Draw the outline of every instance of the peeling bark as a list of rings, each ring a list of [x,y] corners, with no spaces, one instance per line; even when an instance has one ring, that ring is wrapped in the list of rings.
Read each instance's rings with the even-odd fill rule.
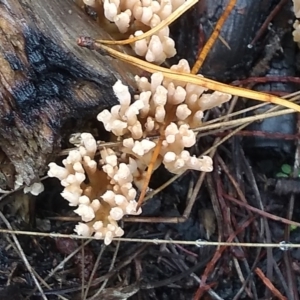
[[[91,116],[105,107],[115,104],[116,100],[112,90],[112,86],[118,78],[129,85],[133,85],[133,75],[137,72],[133,68],[107,56],[81,48],[76,45],[76,38],[81,35],[110,39],[108,35],[70,0],[61,1],[57,0],[0,0],[0,146],[10,162],[0,160],[0,179],[4,188],[3,181],[8,178],[1,166],[12,164],[19,181],[28,185],[35,181],[45,172],[47,163],[60,144],[60,130],[65,122],[71,119],[81,118]],[[11,188],[7,180],[6,185]]]

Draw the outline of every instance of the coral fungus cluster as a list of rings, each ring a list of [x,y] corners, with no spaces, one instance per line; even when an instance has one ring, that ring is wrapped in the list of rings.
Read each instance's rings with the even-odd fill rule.
[[[207,93],[205,88],[192,84],[172,81],[165,79],[162,73],[154,73],[150,79],[136,76],[136,81],[139,92],[132,98],[128,88],[118,80],[113,87],[114,92],[120,103],[109,110],[105,110],[98,114],[98,120],[103,123],[106,130],[113,133],[122,143],[119,149],[114,151],[109,148],[105,148],[100,151],[100,156],[96,160],[97,142],[90,133],[82,133],[76,150],[71,150],[67,158],[63,160],[63,167],[53,163],[48,164],[50,168],[48,175],[59,179],[64,187],[62,196],[69,201],[69,205],[78,207],[75,211],[83,221],[77,225],[75,230],[79,235],[88,236],[93,235],[97,238],[103,238],[106,244],[110,243],[114,237],[122,236],[124,232],[116,223],[125,215],[135,215],[141,213],[141,209],[137,209],[136,194],[136,188],[141,188],[154,151],[157,147],[158,137],[162,137],[162,141],[158,156],[153,170],[162,164],[172,173],[180,173],[188,169],[208,172],[212,170],[212,160],[207,155],[199,158],[191,155],[186,149],[192,147],[196,142],[196,135],[192,129],[201,124],[204,111],[228,101],[232,96],[217,92]],[[181,60],[178,65],[174,65],[172,69],[189,73],[190,69],[186,60]]]
[[[99,18],[102,19],[103,17],[114,24],[122,34],[127,33],[131,34],[130,37],[139,36],[145,32],[161,23],[161,21],[166,19],[172,12],[185,2],[185,0],[160,0],[156,1],[150,0],[83,0],[84,3],[89,6],[95,7],[100,14]],[[169,37],[169,28],[166,26],[149,38],[140,40],[133,43],[132,47],[136,54],[145,58],[147,61],[161,64],[167,58],[173,57],[176,53],[174,40]]]
[[[141,209],[137,209],[137,204],[135,200],[136,192],[132,185],[133,175],[137,167],[135,160],[129,159],[129,163],[120,163],[116,153],[111,149],[103,149],[100,153],[101,158],[98,162],[95,157],[97,146],[96,141],[92,135],[88,133],[82,133],[80,136],[80,142],[77,149],[70,152],[67,158],[63,160],[64,168],[54,163],[49,164],[50,169],[48,173],[49,176],[58,178],[64,188],[62,195],[68,201],[70,206],[79,206],[75,211],[82,219],[84,223],[80,222],[76,227],[75,231],[80,235],[89,236],[93,234],[97,238],[104,238],[105,245],[111,243],[113,237],[122,236],[124,232],[119,226],[117,222],[126,214],[137,214],[141,213]]]
[[[131,103],[128,88],[119,81],[113,87],[115,93],[119,100],[120,104],[113,107],[111,111],[105,110],[98,115],[98,120],[103,122],[106,130],[111,132],[118,137],[123,137],[123,151],[139,160],[139,168],[143,173],[149,164],[156,142],[147,139],[148,137],[161,135],[164,137],[156,164],[157,168],[162,161],[166,168],[173,173],[180,173],[187,169],[191,169],[208,172],[212,170],[212,162],[210,158],[206,156],[199,158],[192,156],[185,149],[194,145],[196,141],[196,136],[192,129],[193,128],[200,125],[203,117],[203,111],[219,105],[229,100],[232,95],[216,92],[212,93],[204,93],[206,89],[200,86],[188,83],[170,81],[164,78],[162,73],[154,73],[151,77],[150,82],[146,77],[135,77],[140,94],[134,96],[134,102]],[[181,60],[178,65],[175,65],[170,68],[182,72],[190,73],[190,69],[187,60]]]
[[[294,23],[294,28],[295,30],[293,31],[294,41],[298,43],[299,46],[300,42],[300,23],[297,19]],[[300,0],[293,0],[294,4],[294,11],[296,18],[300,18]]]

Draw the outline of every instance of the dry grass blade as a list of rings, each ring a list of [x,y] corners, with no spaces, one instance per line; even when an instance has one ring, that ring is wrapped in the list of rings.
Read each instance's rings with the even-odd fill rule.
[[[108,279],[106,279],[103,283],[99,289],[92,297],[88,298],[88,300],[95,300],[99,298],[97,297],[101,296],[99,299],[103,299],[104,298],[108,299],[108,297],[102,297],[102,296],[101,293],[105,287],[108,281]],[[120,245],[120,241],[118,241],[117,244],[113,257],[111,261],[110,267],[108,271],[108,272],[112,271],[113,268],[116,260]],[[133,294],[134,294],[138,291],[136,289]],[[118,299],[120,298],[116,298],[114,299]],[[130,288],[129,288],[130,290],[132,289]],[[127,299],[126,297],[125,299]]]
[[[212,34],[206,43],[201,52],[191,71],[192,74],[197,74],[213,45],[217,39],[224,24],[235,5],[236,4],[236,0],[230,0],[225,10],[222,15],[219,19],[216,25]]]
[[[176,81],[181,81],[186,83],[190,83],[204,87],[212,90],[230,94],[237,96],[264,102],[280,105],[294,110],[300,113],[300,106],[294,103],[288,101],[279,97],[271,95],[266,93],[254,91],[243,88],[231,86],[229,85],[211,80],[210,79],[187,73],[183,73],[179,72],[152,64],[139,59],[120,52],[111,48],[100,43],[94,42],[94,47],[101,49],[105,51],[112,56],[137,67],[145,71],[152,73],[159,72],[163,73],[164,77]]]
[[[271,281],[267,278],[261,270],[262,269],[257,268],[256,267],[255,272],[261,279],[264,283],[270,290],[274,295],[277,298],[281,300],[286,300],[287,298],[281,294],[281,292],[276,288],[275,287]]]
[[[264,119],[278,116],[292,113],[296,112],[292,109],[284,109],[284,110],[273,112],[264,113],[259,115],[246,117],[234,120],[219,122],[221,123],[211,124],[206,125],[204,122],[203,126],[195,128],[194,131],[198,132],[219,128],[224,128],[226,126],[235,126],[251,122],[262,120]]]
[[[137,243],[163,244],[167,244],[169,243],[183,245],[206,246],[236,246],[256,248],[258,247],[267,248],[280,248],[285,250],[291,248],[300,248],[300,244],[298,243],[291,244],[273,243],[253,243],[217,242],[204,241],[198,240],[194,241],[180,240],[150,239],[134,238],[114,238],[115,241]],[[0,229],[0,232],[8,234],[23,235],[36,236],[58,238],[69,238],[76,239],[85,240],[89,239],[100,240],[93,237],[86,237],[82,236],[65,234],[53,233],[48,233],[29,231],[7,230]],[[264,215],[273,219],[273,220],[281,222],[288,225],[292,225],[300,227],[300,223],[282,218],[269,214],[264,213]],[[252,210],[255,212],[260,213],[260,210]],[[236,204],[242,205],[242,203],[240,202]]]
[[[93,279],[100,262],[100,260],[103,254],[106,247],[105,245],[102,245],[101,249],[97,257],[97,259],[94,265],[94,267],[91,273],[86,289],[82,298],[84,300],[86,300],[88,295],[89,290],[91,286],[92,282]]]
[[[20,244],[15,234],[14,233],[12,228],[9,222],[0,210],[0,217],[2,220],[6,225],[12,232],[12,237],[17,248],[26,267],[29,273],[30,273],[35,284],[41,294],[41,297],[45,300],[47,300],[47,298],[44,293],[44,292],[37,279],[29,262],[26,257]]]
[[[143,186],[139,197],[137,205],[137,210],[141,206],[144,200],[146,193],[151,177],[154,166],[160,151],[161,147],[164,137],[165,136],[161,135],[155,147],[155,149],[151,158],[151,160],[147,170],[146,177],[144,180]]]
[[[43,283],[47,288],[48,286],[48,284],[46,283],[57,271],[61,270],[64,265],[78,252],[84,247],[89,244],[91,240],[87,240],[80,246],[70,254],[66,257],[53,269],[51,271],[43,280],[45,283]],[[28,295],[27,299],[31,299],[29,298],[36,292],[36,288]],[[65,298],[59,295],[58,296],[59,298],[64,299],[66,299]]]
[[[242,118],[228,121],[224,120],[227,117],[233,117],[243,113],[249,112],[256,109],[261,108],[267,105],[269,103],[262,103],[257,105],[223,116],[216,119],[213,119],[209,121],[204,123],[199,127],[193,129],[195,132],[208,131],[219,128],[222,128],[222,130],[232,129],[232,127],[243,124],[241,127],[236,129],[235,132],[241,130],[252,122],[262,120],[269,118],[287,114],[295,112],[291,109],[282,109],[278,106],[272,108],[263,113],[257,114],[256,115]],[[299,99],[295,95],[294,93],[284,97],[284,98],[293,97],[288,101],[293,102]],[[221,120],[223,122],[216,123]]]

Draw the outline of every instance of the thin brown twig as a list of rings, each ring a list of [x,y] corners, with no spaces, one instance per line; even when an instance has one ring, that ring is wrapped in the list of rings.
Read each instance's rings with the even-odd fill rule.
[[[40,277],[38,273],[33,269],[33,271],[36,276],[45,287],[49,290],[51,290],[52,289],[50,285],[46,283],[44,279]],[[68,300],[68,299],[62,296],[63,295],[58,295],[58,298],[62,300]],[[26,299],[30,299],[29,297]]]
[[[246,258],[243,258],[242,261],[243,265],[244,263],[244,268],[247,272],[248,274],[247,276],[242,283],[241,289],[239,291],[235,296],[233,300],[235,300],[239,299],[238,293],[239,294],[240,294],[245,290],[246,290],[247,283],[249,282],[252,277],[252,271],[250,267]],[[252,290],[251,292],[250,290],[251,295],[250,299],[258,300],[257,291],[255,283],[254,283],[252,279],[250,283]],[[258,261],[259,256],[258,254],[254,262]],[[239,243],[239,241],[237,237],[235,238],[235,242]],[[236,246],[240,249],[242,248],[240,246]],[[260,252],[259,250],[258,253]],[[255,264],[256,266],[256,263]]]
[[[217,300],[225,300],[219,296],[213,289],[209,288],[208,287],[207,292],[212,298],[212,299]],[[182,259],[178,259],[179,267],[183,272],[189,269],[188,267]],[[201,280],[194,272],[189,275],[199,284],[201,284]],[[173,245],[173,244],[169,244],[169,247],[174,254],[179,255],[175,247],[176,245],[177,244]]]
[[[281,294],[279,290],[276,288],[275,287],[271,281],[267,278],[261,270],[261,269],[257,267],[255,270],[255,272],[261,279],[268,288],[273,294],[275,297],[281,300],[287,300],[287,298]]]
[[[200,278],[193,272],[195,272],[200,268],[202,268],[208,262],[205,260],[201,260],[201,261],[196,264],[196,265],[192,267],[187,269],[180,274],[172,276],[169,278],[152,283],[142,283],[141,285],[141,289],[145,290],[162,287],[167,286],[167,285],[180,280],[180,279],[185,278],[190,275],[193,276],[195,280],[199,283],[201,282]],[[215,293],[212,289],[209,289],[208,292],[212,298],[212,299],[219,300],[224,300],[220,296]]]
[[[254,191],[255,199],[257,200],[257,204],[261,211],[265,210],[262,200],[260,192],[258,188],[256,180],[253,173],[253,169],[251,167],[249,162],[246,158],[243,150],[241,150],[243,162],[246,170],[247,170],[247,175],[252,187],[253,193]],[[267,249],[267,275],[270,280],[273,281],[273,253],[271,249]],[[264,228],[265,238],[265,240],[268,244],[272,241],[270,232],[269,225],[267,218],[264,214],[263,217],[261,224],[263,225],[262,228]],[[267,299],[270,295],[269,290],[266,290],[265,298],[266,297]]]
[[[281,0],[275,7],[269,15],[264,22],[261,27],[256,34],[254,38],[251,42],[248,47],[251,48],[254,46],[254,45],[258,40],[264,33],[267,29],[269,24],[272,20],[279,12],[282,8],[287,2],[289,0]]]
[[[18,249],[15,244],[14,244],[9,236],[6,236],[6,238],[8,241],[11,247],[13,247],[16,253],[21,257],[22,255],[18,250]],[[51,290],[51,287],[45,282],[43,278],[41,278],[37,272],[33,269],[32,270],[35,275],[40,281],[44,286]],[[9,277],[8,281],[6,285],[8,286],[10,284],[11,278],[12,277],[15,270],[17,266],[17,263],[14,268],[10,274]],[[68,300],[65,297],[61,296],[59,298],[63,300]],[[27,296],[26,300],[29,299],[34,292],[32,292],[32,294]],[[35,291],[37,288],[38,287],[35,287]]]
[[[285,224],[294,225],[298,227],[300,227],[300,223],[290,220],[274,215],[267,212],[254,207],[244,203],[240,201],[229,195],[225,194],[222,196],[228,200],[248,209],[260,215],[273,220],[276,221],[278,221]]]
[[[247,203],[247,201],[244,194],[241,190],[238,184],[235,179],[230,173],[228,168],[222,158],[221,158],[219,154],[217,157],[218,162],[220,165],[222,169],[227,176],[234,188],[235,188],[236,192],[242,202]]]
[[[46,282],[58,271],[61,270],[62,267],[78,252],[84,247],[90,243],[91,241],[91,239],[89,239],[86,241],[79,247],[70,254],[63,260],[43,279],[45,283]],[[30,298],[36,291],[36,286],[33,291],[29,294],[26,300]],[[64,236],[67,237],[71,237],[69,236]]]
[[[108,272],[112,271],[113,268],[116,260],[120,245],[120,241],[117,241],[117,243],[115,251],[113,257],[111,261],[110,267],[108,271]],[[101,293],[105,287],[109,279],[108,278],[102,283],[101,287],[98,290],[92,297],[88,298],[88,300],[93,300],[97,299],[97,298]]]
[[[210,262],[208,263],[206,268],[201,278],[201,282],[194,296],[193,300],[198,300],[200,299],[207,288],[206,283],[209,274],[210,274],[214,267],[216,263],[220,258],[222,254],[227,247],[225,246],[221,246],[223,247],[218,248]],[[254,220],[253,216],[252,218],[246,221],[242,225],[237,231],[233,233],[228,237],[227,242],[232,242],[234,238],[248,226]]]
[[[82,299],[85,300],[87,299],[88,293],[92,283],[95,274],[100,262],[100,260],[103,254],[106,247],[104,244],[101,247],[101,249],[98,255],[92,271],[88,282],[84,293]]]
[[[258,248],[258,249],[254,262],[248,275],[246,279],[242,285],[240,289],[237,293],[233,299],[233,300],[237,300],[240,299],[240,295],[241,295],[247,283],[251,280],[253,276],[253,272],[256,267],[258,263],[260,258],[261,248]],[[255,285],[252,280],[253,292],[254,290],[253,295],[255,300],[259,300],[258,299],[256,288],[256,285]]]
[[[288,299],[293,299],[290,288],[288,286],[286,278],[284,278],[284,277],[278,265],[278,264],[274,258],[273,260],[273,264],[274,270],[276,274],[278,277],[279,281],[282,286],[282,287],[285,292]]]
[[[44,300],[47,300],[47,298],[37,279],[29,262],[26,257],[22,248],[15,234],[13,232],[12,237],[20,255],[29,273],[30,273],[33,280],[41,295]],[[13,230],[13,229],[9,222],[0,210],[0,217],[2,220],[6,225],[8,229]]]
[[[237,80],[232,82],[231,84],[234,85],[238,86],[242,86],[255,83],[256,84],[260,83],[279,82],[287,82],[300,83],[300,77],[290,76],[268,76],[270,75],[263,77],[248,77],[247,79],[241,80]]]
[[[247,285],[244,285],[245,279],[245,278],[242,271],[240,266],[239,263],[238,259],[235,257],[233,257],[233,262],[238,276],[241,282],[242,286],[244,286],[244,288],[245,291],[250,299],[254,298],[253,297],[253,296],[250,290],[245,286]]]
[[[224,219],[221,210],[219,201],[218,200],[216,189],[213,182],[213,178],[212,174],[207,174],[206,179],[206,183],[208,191],[210,195],[210,199],[213,207],[213,210],[215,214],[217,222],[218,230],[218,241],[221,241],[224,234],[224,229],[223,231],[224,225],[223,227],[224,221],[223,222]]]

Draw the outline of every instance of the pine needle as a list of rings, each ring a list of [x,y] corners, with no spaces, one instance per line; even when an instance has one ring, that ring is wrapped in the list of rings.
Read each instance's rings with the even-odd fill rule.
[[[235,96],[243,97],[254,100],[280,105],[294,110],[300,113],[300,106],[287,100],[281,98],[273,95],[261,92],[250,90],[244,88],[233,86],[215,81],[210,79],[198,76],[193,74],[180,72],[159,66],[150,63],[140,59],[123,53],[109,47],[96,42],[94,42],[94,47],[101,49],[105,51],[112,56],[132,65],[137,67],[145,71],[152,73],[159,72],[163,73],[164,77],[170,79],[187,83],[190,83],[204,87],[208,89],[225,93],[231,94]]]

